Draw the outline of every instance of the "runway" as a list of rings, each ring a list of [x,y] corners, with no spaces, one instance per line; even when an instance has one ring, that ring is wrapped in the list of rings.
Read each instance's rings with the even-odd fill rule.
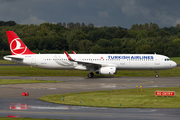
[[[143,86],[143,88],[156,87],[171,87],[176,86],[174,87],[180,86],[180,77],[161,77],[157,78],[153,77],[97,77],[90,79],[86,77],[29,77],[7,76],[0,76],[0,79],[31,79],[31,80],[35,78],[41,80],[55,80],[66,81],[61,83],[43,83],[39,84],[39,83],[30,84],[2,85],[0,87],[0,116],[5,117],[9,116],[13,116],[21,118],[27,117],[36,118],[66,119],[88,120],[97,119],[95,120],[109,119],[121,119],[132,120],[132,119],[136,120],[145,119],[154,120],[158,119],[167,120],[172,119],[170,120],[175,120],[179,119],[180,115],[180,109],[150,109],[128,108],[108,108],[88,107],[76,106],[62,105],[45,102],[38,100],[39,97],[50,94],[58,94],[79,92],[92,91],[107,90],[136,88],[136,86]],[[21,92],[29,92],[30,96],[21,96]]]

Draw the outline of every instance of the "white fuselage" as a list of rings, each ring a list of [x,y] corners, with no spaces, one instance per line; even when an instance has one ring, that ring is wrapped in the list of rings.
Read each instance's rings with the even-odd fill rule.
[[[170,69],[176,67],[177,64],[173,61],[170,60],[167,56],[155,54],[70,54],[70,56],[76,61],[69,61],[66,55],[67,54],[31,54],[27,55],[9,55],[4,57],[5,60],[7,60],[23,64],[29,65],[35,67],[49,69],[63,69],[68,70],[66,69],[85,70],[89,70],[93,67],[94,70],[98,69],[102,67],[114,67],[118,70],[124,69],[131,70],[129,69],[146,70],[153,70]]]

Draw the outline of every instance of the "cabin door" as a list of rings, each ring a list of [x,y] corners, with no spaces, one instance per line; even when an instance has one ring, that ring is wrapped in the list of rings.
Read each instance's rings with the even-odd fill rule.
[[[159,56],[155,56],[155,65],[160,65],[160,57]]]
[[[36,66],[36,56],[32,56],[31,63],[32,66]]]
[[[125,60],[124,59],[120,59],[120,65],[125,65]]]

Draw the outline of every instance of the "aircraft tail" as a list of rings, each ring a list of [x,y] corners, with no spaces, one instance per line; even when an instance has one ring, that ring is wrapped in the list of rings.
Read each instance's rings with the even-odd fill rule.
[[[32,52],[28,49],[28,48],[23,42],[16,34],[14,31],[6,31],[6,32],[8,39],[10,48],[12,55],[17,55],[32,54],[36,54]]]

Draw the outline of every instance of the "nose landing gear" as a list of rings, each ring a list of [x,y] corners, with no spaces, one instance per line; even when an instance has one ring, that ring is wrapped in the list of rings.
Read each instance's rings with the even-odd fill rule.
[[[155,77],[158,78],[159,76],[157,70],[155,70]]]

